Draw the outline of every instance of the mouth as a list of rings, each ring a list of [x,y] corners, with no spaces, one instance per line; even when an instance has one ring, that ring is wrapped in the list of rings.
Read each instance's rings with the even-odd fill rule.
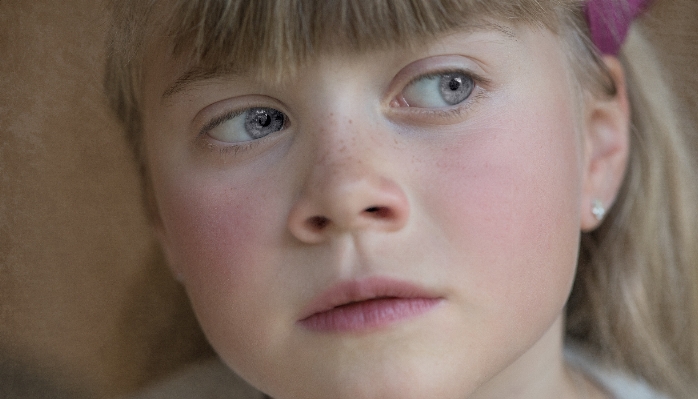
[[[364,280],[353,280],[340,283],[331,287],[310,302],[298,323],[307,329],[316,332],[361,332],[380,329],[401,321],[419,316],[430,311],[444,299],[414,284],[394,280],[379,278],[373,278]]]

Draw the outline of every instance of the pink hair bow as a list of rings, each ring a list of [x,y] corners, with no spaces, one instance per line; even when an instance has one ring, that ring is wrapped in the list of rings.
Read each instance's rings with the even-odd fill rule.
[[[617,55],[621,46],[625,39],[632,21],[642,13],[648,7],[651,0],[588,0],[586,7],[586,13],[591,32],[591,36],[594,43],[603,54],[613,55]]]

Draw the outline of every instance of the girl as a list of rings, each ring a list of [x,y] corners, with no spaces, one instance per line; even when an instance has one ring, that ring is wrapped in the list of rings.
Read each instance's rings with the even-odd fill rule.
[[[560,0],[320,1],[164,1],[114,3],[115,24],[106,82],[114,108],[125,125],[142,168],[146,197],[156,231],[173,272],[185,287],[204,332],[224,363],[260,392],[276,398],[590,398],[695,397],[698,372],[698,265],[695,169],[673,98],[641,32],[632,29],[619,54],[629,23],[646,6],[637,2]]]

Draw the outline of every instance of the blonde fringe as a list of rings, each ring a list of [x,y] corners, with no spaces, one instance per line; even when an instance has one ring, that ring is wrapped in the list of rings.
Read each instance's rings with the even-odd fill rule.
[[[173,55],[205,70],[234,64],[236,69],[251,70],[262,76],[280,79],[291,76],[309,59],[319,54],[326,54],[338,50],[358,53],[397,46],[409,48],[445,32],[457,29],[473,21],[473,17],[493,17],[512,22],[541,23],[551,28],[555,19],[552,11],[558,3],[570,0],[520,0],[516,2],[496,0],[420,0],[407,1],[375,0],[362,2],[348,1],[314,1],[292,0],[240,1],[176,0],[172,8],[174,12],[168,19],[167,35],[175,44]]]

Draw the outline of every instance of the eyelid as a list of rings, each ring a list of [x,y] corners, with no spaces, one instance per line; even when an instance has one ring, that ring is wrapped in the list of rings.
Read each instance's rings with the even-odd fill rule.
[[[402,97],[402,93],[411,85],[423,79],[427,79],[441,76],[446,74],[461,73],[469,77],[473,80],[474,86],[472,92],[469,97],[462,102],[451,106],[434,108],[426,107],[410,106],[406,107],[415,112],[424,111],[437,112],[452,111],[456,109],[468,108],[468,103],[472,102],[474,98],[478,96],[482,97],[482,90],[491,86],[491,81],[467,70],[463,69],[443,69],[445,70],[431,72],[421,75],[415,77],[404,86],[398,96]],[[396,97],[391,102],[391,106],[394,101],[399,101]]]
[[[401,95],[407,87],[423,79],[439,77],[445,74],[458,73],[464,74],[472,79],[475,86],[471,95],[468,99],[464,100],[464,103],[468,101],[476,95],[479,89],[487,89],[491,87],[492,81],[468,69],[462,68],[450,68],[446,67],[446,68],[434,70],[414,77],[405,84],[397,95]],[[460,107],[462,103],[448,107],[440,108],[442,109],[450,109]],[[437,109],[435,108],[409,107],[415,109]]]
[[[251,94],[247,95],[241,95],[231,96],[208,104],[201,108],[193,118],[192,123],[196,126],[198,126],[197,130],[201,130],[208,122],[234,111],[238,111],[243,112],[247,109],[252,108],[274,108],[287,114],[285,105],[275,98],[264,95]]]
[[[203,136],[222,124],[233,119],[238,116],[242,115],[246,111],[250,108],[241,108],[243,109],[232,110],[210,120],[201,128],[199,132],[199,136]]]
[[[253,108],[272,108],[278,110],[286,115],[288,123],[290,118],[289,113],[283,103],[271,97],[260,95],[245,95],[241,96],[231,97],[210,104],[200,110],[193,118],[191,124],[191,131],[196,132],[195,136],[200,137],[221,124],[230,120],[242,114],[247,110]]]
[[[474,73],[467,69],[444,68],[444,69],[432,71],[421,75],[416,76],[409,81],[404,85],[403,90],[413,84],[423,79],[427,79],[432,78],[439,77],[446,74],[458,73],[462,73],[472,78],[475,84],[487,84],[487,80]]]
[[[218,153],[222,156],[228,154],[234,156],[245,154],[277,137],[277,133],[286,131],[291,125],[291,119],[284,104],[274,98],[262,95],[243,95],[245,96],[230,97],[213,103],[203,108],[196,114],[191,123],[192,143],[196,148]],[[273,108],[283,113],[286,118],[281,130],[258,139],[235,142],[226,142],[218,140],[208,134],[217,127],[243,114],[248,110],[254,108]]]
[[[486,76],[486,72],[479,62],[468,57],[460,55],[441,55],[426,58],[415,61],[402,68],[395,76],[388,89],[385,96],[388,104],[410,84],[414,83],[418,80],[429,76],[455,72],[460,72],[472,77],[476,83],[487,89],[492,82],[484,76]]]
[[[493,88],[494,82],[490,79],[485,77],[486,72],[478,62],[467,57],[456,55],[446,55],[427,58],[416,61],[403,68],[396,76],[391,84],[386,97],[387,103],[387,112],[397,118],[418,124],[433,125],[450,124],[462,120],[465,114],[482,100],[487,98],[488,94]],[[407,87],[422,79],[455,72],[463,73],[472,78],[475,86],[471,95],[461,103],[452,106],[435,108],[409,107],[394,106],[394,102],[398,100]]]
[[[424,126],[430,126],[449,125],[464,121],[472,110],[482,101],[488,97],[488,93],[481,89],[476,89],[472,95],[466,100],[459,104],[450,107],[440,108],[399,107],[393,109],[392,116],[398,120],[403,121],[413,125]]]

